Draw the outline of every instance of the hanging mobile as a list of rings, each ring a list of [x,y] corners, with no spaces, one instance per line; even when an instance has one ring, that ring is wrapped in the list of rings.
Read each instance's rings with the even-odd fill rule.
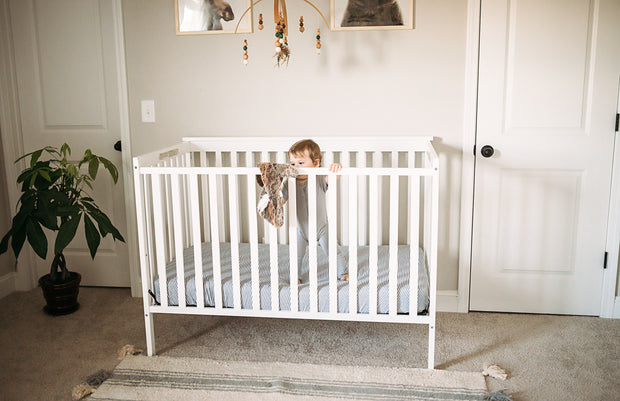
[[[276,39],[275,44],[275,55],[278,68],[284,61],[288,64],[290,53],[287,41],[284,36],[287,31],[285,21],[281,15],[278,23],[275,28],[275,35]]]
[[[263,18],[262,14],[263,13],[259,14],[259,18],[258,23],[259,23],[258,28],[260,30],[262,30],[264,26],[263,23]]]
[[[305,29],[304,26],[303,20],[303,16],[300,16],[299,25],[299,31],[303,33]]]
[[[320,55],[321,44],[320,37],[320,29],[317,29],[317,33],[316,38],[317,42],[316,45],[316,49],[317,55]]]
[[[244,40],[243,51],[244,51],[243,58],[243,64],[246,65],[248,64],[248,54],[247,49],[248,47],[247,40]]]

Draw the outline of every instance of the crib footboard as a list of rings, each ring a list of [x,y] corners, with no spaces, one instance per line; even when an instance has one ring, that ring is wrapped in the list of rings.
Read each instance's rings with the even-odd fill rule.
[[[268,223],[256,213],[260,187],[256,183],[259,162],[288,163],[287,152],[294,139],[286,138],[187,138],[177,146],[134,158],[134,177],[144,311],[148,355],[155,355],[153,314],[158,313],[312,319],[428,324],[428,369],[434,369],[437,256],[439,162],[431,143],[432,138],[369,137],[365,138],[326,138],[319,141],[323,151],[323,167],[338,161],[344,168],[336,175],[327,168],[298,169],[299,174],[308,176],[304,192],[288,191],[282,228]],[[298,229],[297,197],[316,193],[326,176],[329,182],[325,201],[328,225],[319,227],[317,216],[323,206],[316,196],[308,196],[308,233]],[[297,245],[300,231],[307,237],[307,253]],[[289,188],[296,188],[296,178],[284,178]]]

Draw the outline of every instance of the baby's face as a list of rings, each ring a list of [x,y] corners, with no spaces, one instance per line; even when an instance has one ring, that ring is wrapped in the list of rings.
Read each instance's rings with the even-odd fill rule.
[[[306,168],[319,167],[319,160],[316,160],[313,162],[309,155],[307,150],[303,151],[305,152],[299,154],[295,154],[289,153],[290,163],[292,167],[301,168]],[[300,182],[305,182],[307,179],[307,175],[299,175],[296,179]]]

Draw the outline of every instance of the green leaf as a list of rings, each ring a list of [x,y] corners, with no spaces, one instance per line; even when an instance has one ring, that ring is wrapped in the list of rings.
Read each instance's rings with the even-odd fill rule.
[[[60,153],[61,151],[62,155],[66,157],[67,153],[69,155],[71,155],[71,150],[68,144],[66,143],[64,143],[61,147]]]
[[[49,192],[43,191],[40,193],[36,215],[40,223],[45,227],[51,230],[58,230],[57,222],[57,218],[55,213],[52,209],[54,205],[50,205],[50,201],[51,197]]]
[[[32,153],[31,161],[30,162],[30,166],[33,167],[35,166],[43,151],[43,148]]]
[[[38,175],[38,171],[34,171],[33,175],[31,176],[29,185],[30,187],[34,186],[35,181]]]
[[[96,179],[97,174],[99,166],[99,162],[98,158],[94,157],[89,161],[89,173],[93,180]]]
[[[67,171],[70,177],[77,177],[78,173],[78,171],[75,165],[73,164],[69,164],[67,167]]]
[[[108,233],[112,234],[113,238],[123,242],[125,241],[121,234],[114,226],[106,215],[93,205],[85,204],[89,212],[89,214],[97,223],[99,227],[102,237],[105,237]]]
[[[79,206],[75,205],[70,205],[72,206],[59,206],[55,208],[55,215],[60,217],[64,217],[71,216],[77,214],[80,210]]]
[[[18,176],[17,181],[17,183],[25,182],[32,173],[34,171],[31,169],[26,169],[22,171],[22,173]]]
[[[100,235],[91,219],[86,215],[84,215],[85,231],[86,238],[87,242],[91,255],[92,259],[94,259],[100,242]]]
[[[0,254],[6,253],[5,252],[8,250],[8,246],[9,240],[12,234],[12,230],[11,228],[5,236],[4,236],[0,242]]]
[[[25,154],[17,159],[16,159],[14,163],[17,163],[23,159],[26,158],[34,153],[35,152],[32,152]]]
[[[51,178],[47,170],[41,169],[39,172],[40,175],[48,181],[51,182]]]
[[[14,226],[15,231],[13,231],[11,245],[14,252],[16,258],[18,258],[26,238],[26,227],[22,226],[18,228]]]
[[[115,165],[107,159],[103,158],[104,157],[99,157],[99,160],[103,163],[104,167],[108,170],[113,179],[114,183],[117,183],[118,179],[118,171]]]
[[[45,235],[38,222],[33,222],[31,218],[26,221],[27,233],[28,241],[37,255],[43,259],[47,258],[46,257],[47,249],[47,239]]]
[[[71,216],[71,219],[61,224],[55,243],[55,252],[56,254],[60,253],[68,246],[75,236],[77,228],[79,224],[81,218],[81,214]]]

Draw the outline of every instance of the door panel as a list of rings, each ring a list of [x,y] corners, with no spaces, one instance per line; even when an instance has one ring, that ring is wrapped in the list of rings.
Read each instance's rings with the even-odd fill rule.
[[[599,311],[614,139],[612,119],[615,102],[615,87],[620,71],[619,46],[613,38],[620,37],[617,21],[620,17],[620,6],[615,1],[557,0],[483,0],[481,14],[479,93],[477,147],[492,145],[496,153],[488,158],[476,155],[475,189],[470,310],[598,315]]]
[[[11,19],[24,146],[26,152],[49,145],[59,147],[66,141],[71,147],[73,156],[77,161],[87,148],[112,161],[119,169],[119,181],[115,186],[107,171],[101,169],[92,196],[122,233],[126,233],[123,189],[120,152],[113,151],[113,144],[120,138],[118,75],[112,3],[107,1],[83,0],[15,0],[10,2]],[[97,286],[130,286],[127,245],[107,239],[102,240],[95,261],[91,259],[81,226],[75,239],[65,251],[69,269],[82,273],[82,284]],[[49,251],[47,261],[40,261],[37,270],[40,275],[47,273],[53,257]]]

